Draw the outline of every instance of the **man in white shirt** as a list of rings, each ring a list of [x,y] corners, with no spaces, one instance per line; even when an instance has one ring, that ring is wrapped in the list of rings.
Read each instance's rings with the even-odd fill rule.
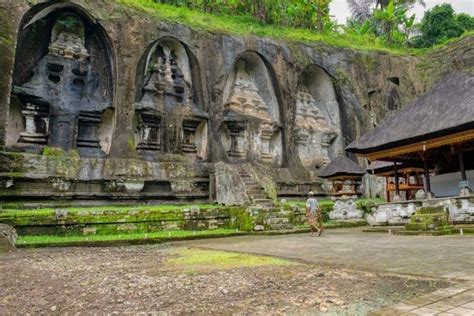
[[[323,228],[321,219],[321,210],[318,201],[314,198],[314,194],[313,192],[309,192],[308,194],[308,198],[306,202],[306,214],[307,218],[311,231],[311,236],[313,236],[318,232],[318,228],[319,228],[319,232],[318,236],[320,236],[322,232]]]

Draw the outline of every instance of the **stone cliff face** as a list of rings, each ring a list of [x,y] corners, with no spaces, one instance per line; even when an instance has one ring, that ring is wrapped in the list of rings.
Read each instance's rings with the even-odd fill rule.
[[[402,107],[422,93],[428,84],[423,79],[430,74],[429,59],[425,60],[424,77],[420,75],[419,58],[331,47],[323,43],[296,43],[252,36],[244,37],[194,30],[186,26],[161,21],[145,13],[110,1],[75,0],[69,2],[37,1],[35,5],[20,3],[0,4],[0,53],[4,56],[0,61],[0,143],[3,149],[3,196],[22,196],[33,178],[40,196],[94,197],[188,199],[213,197],[216,185],[213,165],[218,162],[237,164],[252,163],[267,178],[272,178],[279,195],[300,195],[310,189],[325,193],[323,182],[317,177],[318,170],[343,151],[344,146],[379,122],[388,114]],[[218,175],[217,178],[234,178]]]

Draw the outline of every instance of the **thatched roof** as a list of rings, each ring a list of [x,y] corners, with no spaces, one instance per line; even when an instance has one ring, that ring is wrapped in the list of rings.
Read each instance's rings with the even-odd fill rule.
[[[386,119],[376,128],[370,131],[345,148],[349,152],[365,154],[393,148],[468,130],[474,129],[474,76],[466,73],[457,72],[447,76],[425,95],[393,116]]]
[[[319,177],[326,178],[332,178],[342,176],[363,176],[366,172],[356,163],[348,158],[344,156],[339,156],[334,158],[331,162],[320,171]]]

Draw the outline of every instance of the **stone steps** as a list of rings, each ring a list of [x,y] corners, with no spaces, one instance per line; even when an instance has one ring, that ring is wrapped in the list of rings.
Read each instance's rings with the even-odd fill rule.
[[[252,203],[268,209],[274,207],[273,201],[267,198],[265,191],[253,178],[251,174],[241,166],[237,166],[237,171],[239,176],[243,182],[245,186],[246,192],[250,199],[251,199]]]

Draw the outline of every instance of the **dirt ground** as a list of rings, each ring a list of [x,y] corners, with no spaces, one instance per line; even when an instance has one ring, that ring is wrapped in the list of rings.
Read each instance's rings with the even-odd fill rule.
[[[242,314],[315,314],[319,313],[355,315],[360,314],[432,291],[447,284],[428,280],[365,272],[336,269],[320,265],[311,265],[272,258],[161,245],[99,248],[55,248],[18,251],[0,256],[0,309],[3,315],[20,314],[89,314],[93,313],[106,314]]]

